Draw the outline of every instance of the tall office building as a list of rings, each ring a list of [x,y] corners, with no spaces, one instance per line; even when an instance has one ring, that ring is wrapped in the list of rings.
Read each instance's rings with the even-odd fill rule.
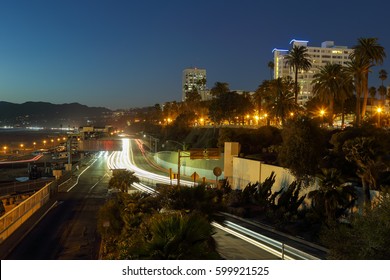
[[[206,71],[205,69],[193,68],[188,68],[183,70],[182,79],[182,101],[185,101],[186,97],[186,93],[191,91],[196,88],[200,95],[206,88]]]
[[[300,88],[300,92],[298,96],[298,104],[304,105],[312,95],[312,87],[311,83],[313,79],[313,75],[319,72],[318,67],[324,66],[328,63],[345,65],[350,60],[349,55],[354,51],[346,46],[335,46],[333,41],[326,41],[322,43],[320,47],[316,47],[308,46],[308,41],[294,39],[290,41],[291,48],[295,46],[303,46],[307,47],[308,52],[312,66],[308,71],[298,71],[298,81]],[[284,77],[289,76],[293,78],[295,77],[294,70],[286,64],[285,56],[288,54],[289,50],[276,48],[273,50],[274,58],[274,78]]]

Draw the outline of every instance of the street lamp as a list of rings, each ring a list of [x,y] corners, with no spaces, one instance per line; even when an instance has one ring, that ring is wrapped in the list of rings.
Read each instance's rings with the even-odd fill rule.
[[[154,137],[150,135],[149,136],[149,146],[151,150],[152,148],[152,138],[154,141],[154,153],[157,153],[157,143],[159,140],[159,139]],[[147,135],[145,134],[143,136],[145,139]]]
[[[381,106],[380,108],[379,106],[376,111],[377,111],[378,117],[378,127],[381,127],[380,117],[382,110]]]
[[[320,110],[321,122],[321,126],[323,126],[325,111],[324,109],[323,109]]]

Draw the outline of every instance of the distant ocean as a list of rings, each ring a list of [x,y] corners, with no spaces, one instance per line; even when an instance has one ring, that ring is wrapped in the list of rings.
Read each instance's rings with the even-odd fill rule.
[[[47,145],[50,145],[50,140],[55,139],[66,136],[66,131],[45,129],[36,130],[38,129],[16,128],[0,128],[0,148],[6,147],[15,148],[20,147],[20,145],[27,149],[34,148],[34,142],[36,143],[35,146],[36,148],[40,148]],[[43,143],[46,139],[46,144]]]

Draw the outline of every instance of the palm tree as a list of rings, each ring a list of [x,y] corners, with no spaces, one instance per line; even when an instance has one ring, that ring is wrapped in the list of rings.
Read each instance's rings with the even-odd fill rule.
[[[175,214],[157,214],[150,220],[148,228],[144,236],[148,237],[141,246],[141,259],[175,260],[204,259],[218,259],[219,255],[216,251],[216,245],[212,236],[214,232],[212,227],[205,217],[197,214],[184,215]]]
[[[368,73],[372,67],[378,64],[382,64],[386,56],[384,47],[378,44],[378,38],[359,38],[357,45],[353,47],[354,51],[351,55],[351,59],[355,59],[360,60],[365,63],[365,70],[362,77],[362,81],[363,97],[364,97],[362,106],[361,117],[363,118],[365,114],[366,110],[367,103],[368,97]]]
[[[363,87],[363,82],[365,73],[369,70],[368,65],[365,59],[360,57],[351,57],[350,61],[347,64],[346,72],[348,73],[353,80],[353,83],[355,87],[356,99],[356,103],[355,124],[356,126],[360,126],[361,120],[362,119],[361,115],[361,98],[363,91],[364,85]]]
[[[123,192],[128,192],[128,190],[133,183],[137,183],[139,182],[139,178],[134,175],[134,172],[127,170],[115,170],[113,174],[113,177],[110,178],[109,183],[109,188],[114,188],[118,189]]]
[[[319,68],[319,72],[314,75],[312,83],[313,87],[313,94],[319,97],[320,100],[329,104],[329,113],[330,111],[329,125],[333,126],[334,106],[334,102],[339,101],[343,104],[348,97],[352,85],[347,75],[343,69],[342,65],[338,64],[331,64],[329,63]],[[342,112],[344,111],[342,108]]]
[[[383,69],[382,68],[379,72],[379,78],[382,82],[382,87],[383,85],[384,80],[388,79],[387,78],[387,72]]]
[[[376,88],[372,86],[372,87],[369,88],[369,93],[371,100],[370,104],[371,104],[372,107],[373,105],[373,103],[375,102],[373,102],[376,95],[377,90],[376,89]]]
[[[325,216],[326,222],[328,225],[335,221],[340,216],[349,208],[352,207],[356,197],[353,186],[344,183],[342,175],[336,168],[322,168],[321,173],[316,175],[319,185],[318,189],[309,192],[308,197],[312,199],[312,205],[313,209],[317,210]]]
[[[253,96],[253,100],[255,104],[257,107],[258,114],[261,114],[262,112],[262,105],[269,95],[270,93],[270,89],[272,82],[272,80],[264,80],[258,87],[255,92]]]
[[[273,61],[269,61],[267,65],[270,70],[270,78],[272,81],[274,68],[275,66]]]
[[[385,104],[385,99],[387,91],[386,87],[382,85],[380,87],[379,85],[378,91],[381,97],[381,102],[383,107]]]
[[[387,72],[383,69],[382,68],[379,72],[379,78],[381,81],[382,82],[380,87],[378,88],[378,92],[380,93],[382,101],[382,106],[384,106],[385,102],[385,98],[387,91],[386,87],[384,85],[384,80],[388,79],[387,78]]]
[[[295,102],[294,95],[293,91],[294,85],[290,77],[285,78],[279,78],[271,81],[270,84],[268,100],[267,105],[270,115],[281,120],[282,125],[285,125],[287,116],[292,113],[296,113],[297,109],[297,103]]]
[[[286,61],[287,66],[288,65],[294,70],[295,74],[295,85],[294,89],[295,97],[295,102],[297,105],[298,101],[298,94],[299,90],[298,85],[298,72],[301,70],[306,71],[310,69],[311,68],[310,55],[308,54],[308,50],[306,46],[299,46],[295,45],[285,57]]]

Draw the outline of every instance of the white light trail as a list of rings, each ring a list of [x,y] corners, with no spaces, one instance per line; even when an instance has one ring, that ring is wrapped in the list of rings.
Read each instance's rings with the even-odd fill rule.
[[[134,159],[134,156],[132,150],[133,148],[130,139],[122,139],[122,147],[123,147],[122,151],[113,152],[109,157],[107,162],[108,168],[113,169],[125,169],[133,171],[138,178],[143,179],[152,180],[156,183],[171,184],[171,179],[167,176],[160,175],[142,169],[136,166]],[[181,180],[181,184],[185,186],[192,186],[193,182],[189,181]],[[137,145],[141,152],[144,152],[141,145]],[[177,185],[177,180],[173,178],[172,183]]]

